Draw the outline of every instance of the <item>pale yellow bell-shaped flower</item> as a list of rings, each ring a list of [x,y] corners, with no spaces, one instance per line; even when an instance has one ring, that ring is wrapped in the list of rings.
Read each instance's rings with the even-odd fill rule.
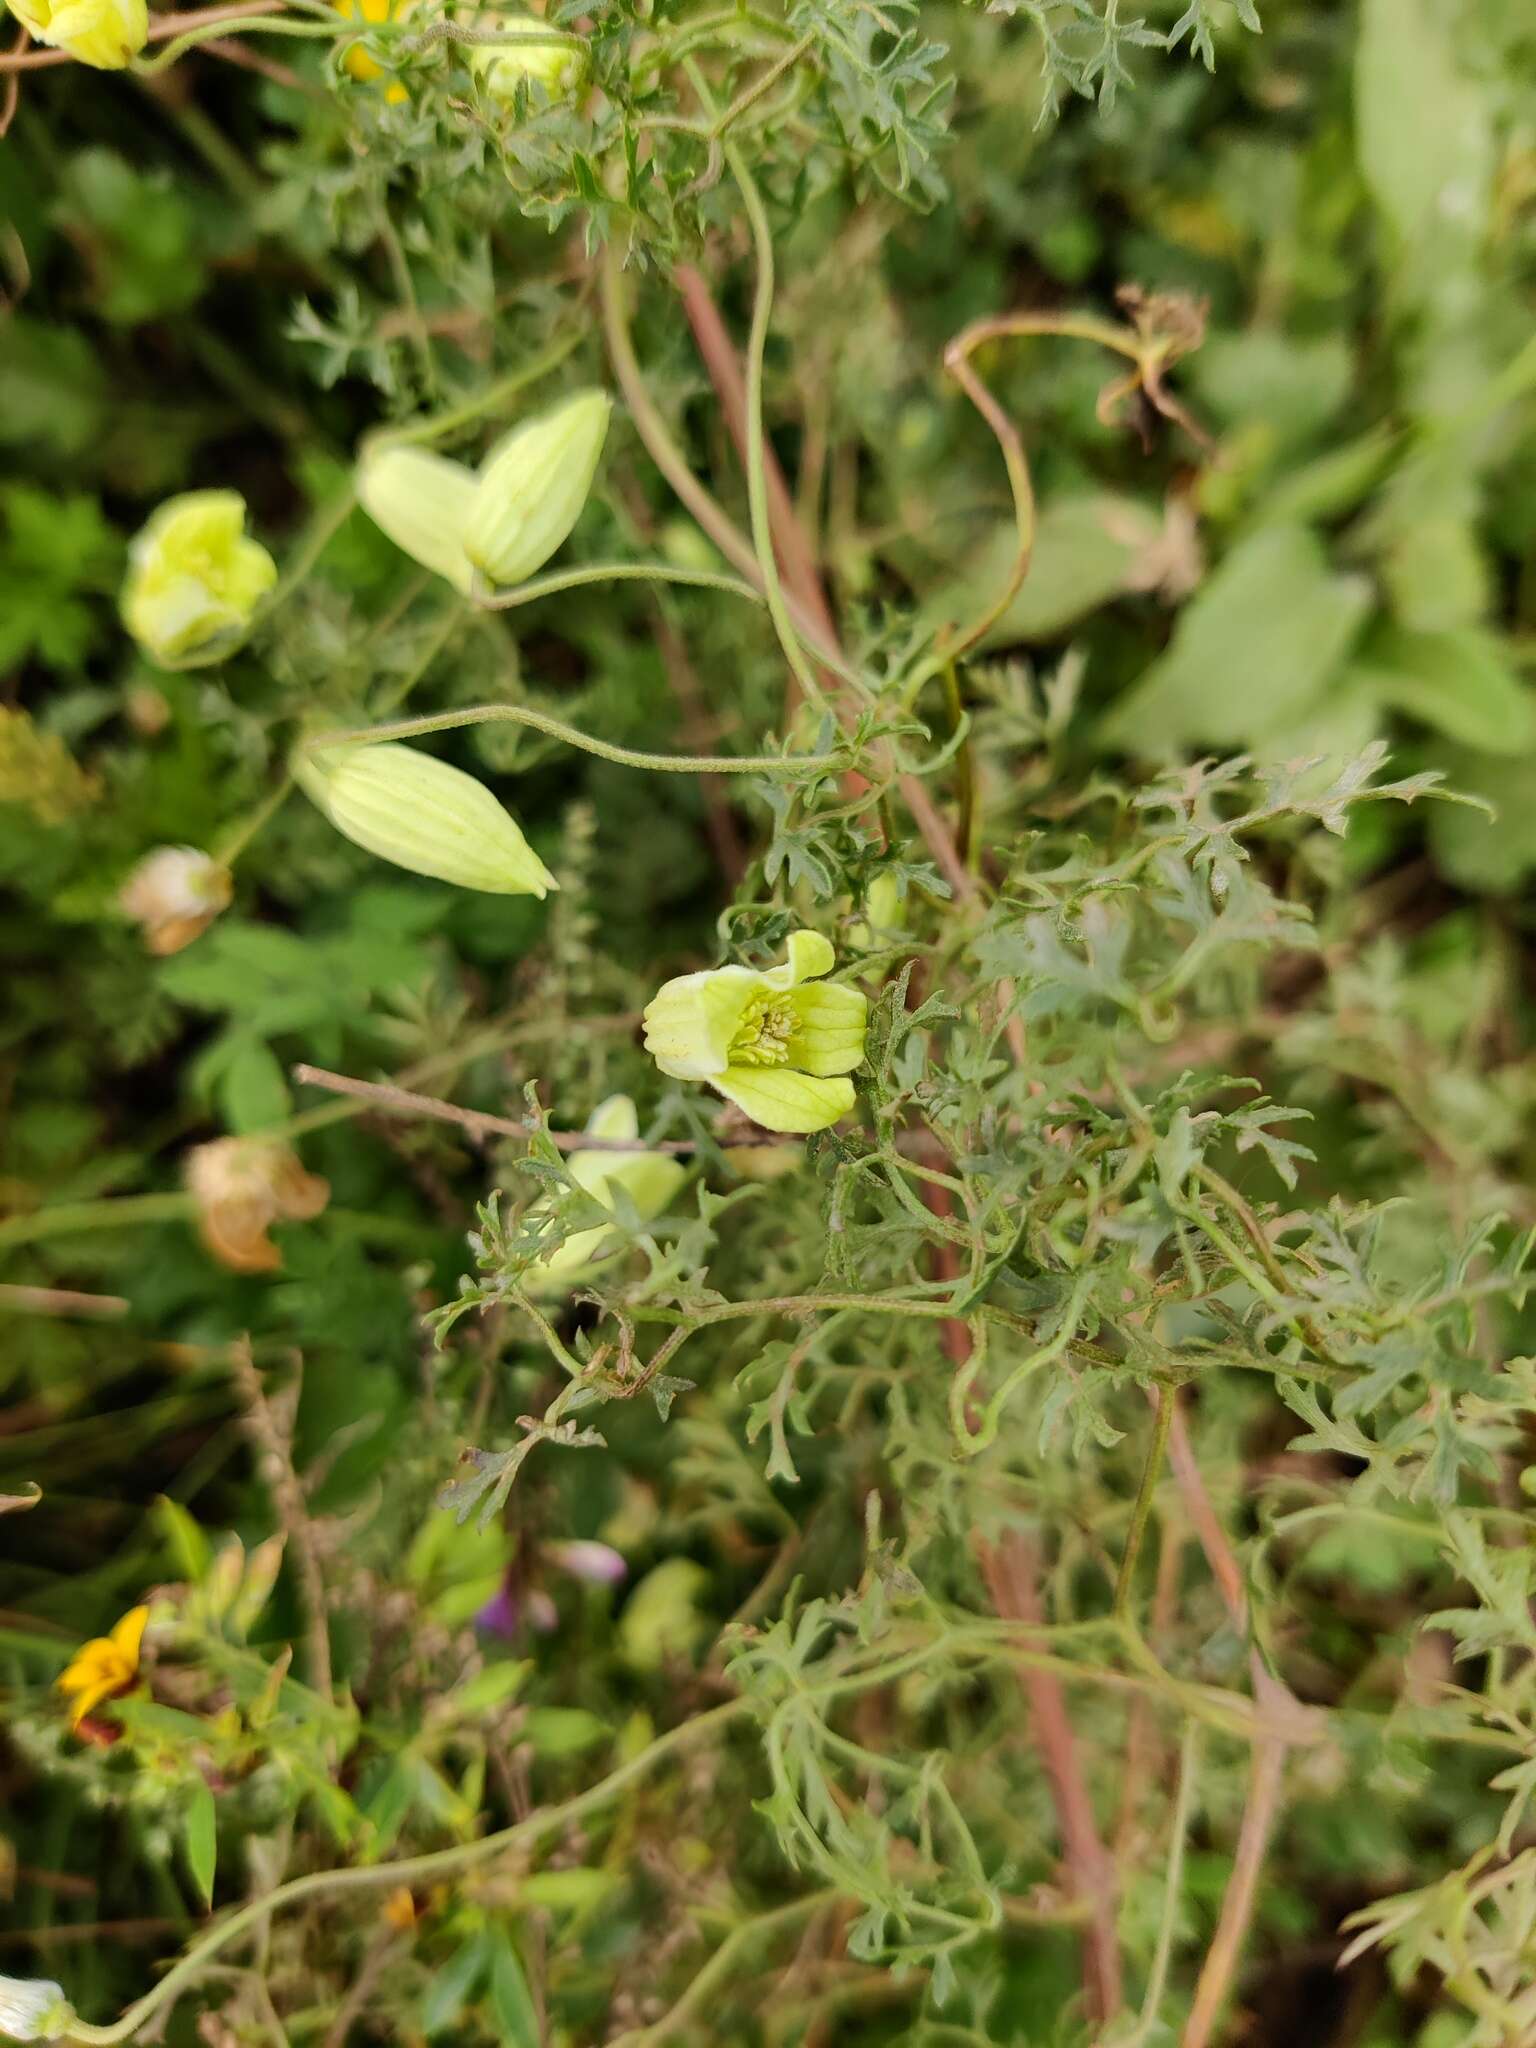
[[[483,464],[464,532],[464,548],[472,564],[493,584],[504,588],[524,582],[537,572],[569,536],[587,499],[605,439],[612,405],[604,391],[584,391],[515,428],[494,447]]]
[[[567,1162],[572,1180],[605,1208],[614,1209],[613,1191],[622,1190],[643,1220],[649,1221],[663,1212],[685,1177],[685,1167],[672,1155],[650,1152],[618,1152],[596,1149],[574,1151]],[[523,1284],[541,1290],[550,1287],[566,1288],[614,1256],[622,1247],[614,1243],[612,1230],[600,1225],[568,1236],[561,1245],[526,1270]],[[612,1140],[634,1140],[640,1134],[634,1102],[620,1093],[605,1100],[591,1115],[585,1129],[593,1137]],[[548,1200],[536,1206],[547,1210]]]
[[[515,819],[482,783],[460,770],[418,750],[396,742],[301,749],[293,758],[293,773],[301,788],[345,837],[395,865],[463,887],[491,893],[543,895],[559,885],[529,845]]]
[[[209,489],[178,495],[161,504],[129,546],[129,567],[121,598],[122,615],[129,632],[151,658],[170,668],[198,666],[223,659],[240,644],[261,601],[277,582],[277,567],[268,551],[245,533],[246,505],[239,492]]]
[[[448,580],[456,589],[468,594],[474,570],[464,551],[464,531],[478,482],[475,472],[461,463],[414,445],[384,442],[363,449],[354,477],[358,500],[369,517],[410,558]]]
[[[17,1979],[0,1975],[0,2038],[24,2042],[59,2039],[70,2032],[76,2019],[75,2011],[59,1984],[52,1980]]]
[[[6,0],[13,14],[36,40],[64,50],[87,67],[109,70],[124,68],[144,46],[148,32],[147,0],[61,0]]]
[[[826,1128],[852,1108],[855,1090],[846,1078],[863,1060],[868,1004],[861,991],[820,980],[834,967],[834,950],[822,935],[802,929],[789,937],[786,962],[766,973],[736,965],[682,976],[667,982],[644,1011],[645,1044],[662,1071],[678,1079],[705,1081],[768,1130],[802,1134]]]

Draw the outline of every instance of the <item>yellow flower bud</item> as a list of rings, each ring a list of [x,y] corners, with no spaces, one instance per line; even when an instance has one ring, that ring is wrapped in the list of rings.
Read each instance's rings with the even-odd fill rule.
[[[675,978],[664,985],[644,1012],[645,1044],[662,1071],[676,1078],[705,1081],[769,1131],[807,1133],[826,1128],[853,1107],[854,1091],[846,1076],[863,1061],[868,1002],[861,992],[838,984],[815,984],[834,966],[834,950],[822,935],[803,929],[790,936],[785,964],[763,973],[736,965]]]
[[[260,602],[277,581],[276,565],[267,550],[244,534],[246,504],[238,492],[211,490],[177,495],[160,506],[130,545],[128,573],[121,598],[122,617],[130,633],[150,657],[165,666],[191,667],[221,660],[239,644]]]
[[[408,557],[443,577],[467,595],[474,571],[464,551],[463,533],[478,482],[474,472],[462,464],[416,446],[386,443],[363,451],[354,476],[358,500],[371,519]]]
[[[76,2018],[74,2009],[55,1980],[22,1980],[0,1975],[0,2037],[16,2041],[54,2040],[69,2034]]]
[[[63,49],[87,67],[110,70],[124,68],[146,43],[148,28],[147,0],[44,0],[8,0],[11,11],[37,41]]]
[[[491,97],[509,104],[514,103],[520,83],[538,84],[551,101],[572,97],[579,91],[587,71],[587,52],[571,37],[556,38],[537,17],[511,14],[477,16],[472,23],[477,30],[504,30],[510,37],[545,35],[549,40],[510,41],[505,44],[466,44],[467,65]]]
[[[345,837],[395,865],[463,887],[494,893],[543,895],[559,885],[530,847],[516,821],[481,782],[435,757],[396,742],[357,744],[295,754],[292,768],[299,785]]]
[[[621,1188],[643,1220],[647,1221],[662,1213],[686,1175],[679,1160],[658,1152],[574,1151],[567,1164],[573,1181],[606,1208],[615,1208],[610,1192]],[[551,1283],[564,1289],[611,1257],[619,1247],[613,1245],[610,1231],[601,1226],[576,1232],[526,1271],[525,1284],[541,1288]],[[633,1100],[622,1094],[610,1097],[594,1111],[585,1128],[592,1136],[612,1140],[638,1138],[638,1120]],[[547,1210],[548,1200],[536,1206]]]
[[[585,391],[512,430],[491,452],[484,463],[464,534],[465,550],[471,562],[498,586],[511,586],[529,579],[567,539],[586,501],[606,435],[612,403],[604,392]]]

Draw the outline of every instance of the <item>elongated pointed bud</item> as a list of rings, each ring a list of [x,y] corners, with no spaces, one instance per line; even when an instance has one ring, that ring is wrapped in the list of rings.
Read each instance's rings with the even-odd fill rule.
[[[533,576],[570,535],[588,495],[607,432],[612,403],[605,393],[593,390],[580,394],[516,428],[495,447],[485,461],[465,529],[464,546],[470,561],[495,585],[507,588]]]
[[[144,46],[148,32],[147,0],[8,0],[11,11],[36,40],[64,50],[77,61],[94,69],[123,69]]]
[[[491,97],[508,104],[514,103],[520,84],[538,84],[551,101],[573,97],[584,82],[588,66],[587,51],[574,37],[555,35],[546,23],[528,15],[510,14],[498,17],[478,16],[473,25],[478,29],[496,29],[509,35],[508,43],[466,45],[468,67]]]
[[[467,594],[474,573],[464,551],[463,534],[478,482],[475,473],[466,466],[417,446],[387,444],[362,453],[354,479],[358,500],[371,519],[407,555]]]
[[[463,887],[493,893],[543,895],[558,884],[528,844],[517,822],[482,783],[452,766],[404,744],[354,744],[295,755],[292,770],[300,786],[345,837],[395,865]]]

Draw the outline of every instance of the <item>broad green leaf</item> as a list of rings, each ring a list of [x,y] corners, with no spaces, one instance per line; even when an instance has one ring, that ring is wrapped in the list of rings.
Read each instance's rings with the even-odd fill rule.
[[[1156,661],[1107,720],[1106,735],[1114,744],[1159,755],[1192,744],[1252,746],[1295,725],[1320,705],[1369,609],[1369,587],[1362,577],[1335,573],[1317,536],[1301,526],[1264,527],[1238,543],[1182,611],[1169,651]]]
[[[219,1092],[222,1109],[229,1131],[238,1136],[269,1129],[291,1113],[291,1096],[282,1068],[269,1047],[261,1039],[244,1038],[222,1073]]]
[[[217,1857],[217,1827],[214,1797],[206,1782],[199,1780],[194,1786],[185,1824],[185,1839],[188,1863],[195,1887],[205,1906],[211,1904]]]
[[[1354,79],[1357,154],[1364,180],[1404,246],[1453,237],[1471,242],[1479,236],[1486,222],[1493,160],[1493,133],[1489,110],[1481,93],[1460,74],[1457,44],[1449,30],[1446,12],[1425,0],[1362,0]]]
[[[579,1754],[605,1739],[610,1732],[606,1723],[593,1713],[580,1708],[537,1707],[530,1712],[525,1732],[526,1738],[537,1755],[551,1757]]]
[[[490,1937],[482,1930],[463,1944],[439,1971],[427,1987],[422,2006],[422,2026],[425,2033],[432,2036],[445,2032],[458,2021],[484,1973],[490,1958]]]
[[[1068,496],[1053,500],[1041,511],[1031,564],[1025,582],[987,638],[988,646],[1055,638],[1123,591],[1139,554],[1157,539],[1161,522],[1149,508],[1135,498],[1099,493]],[[945,593],[951,616],[963,619],[979,614],[1005,583],[1016,555],[1017,535],[1009,522],[984,547],[974,572],[964,579],[963,595]]]
[[[620,1880],[614,1872],[592,1868],[567,1868],[540,1872],[527,1878],[522,1885],[522,1897],[528,1904],[560,1910],[579,1912],[597,1905]]]
[[[1406,713],[1461,744],[1490,754],[1524,755],[1536,748],[1536,692],[1513,672],[1494,637],[1470,630],[1417,634],[1389,627],[1372,636],[1349,671],[1350,680],[1393,708]]]
[[[492,1934],[491,1993],[493,2007],[507,2048],[540,2048],[541,2034],[538,2017],[520,1960],[505,1933],[497,1928]]]
[[[1448,746],[1431,758],[1445,772],[1449,788],[1481,798],[1493,807],[1494,816],[1466,805],[1436,804],[1429,813],[1431,843],[1440,866],[1451,879],[1469,889],[1499,891],[1511,890],[1536,868],[1536,755],[1505,758]]]

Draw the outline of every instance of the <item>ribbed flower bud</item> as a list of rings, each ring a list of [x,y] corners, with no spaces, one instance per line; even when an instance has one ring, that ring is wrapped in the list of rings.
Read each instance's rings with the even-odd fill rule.
[[[128,573],[121,598],[122,615],[129,632],[151,658],[167,666],[199,666],[222,659],[240,643],[259,604],[277,581],[277,567],[265,548],[245,535],[246,503],[237,491],[209,490],[178,495],[162,503],[130,545]]]
[[[476,474],[464,465],[420,447],[387,443],[364,451],[355,470],[355,487],[360,504],[377,526],[413,560],[447,579],[454,587],[468,594],[474,571],[464,551],[463,532],[477,488]]]
[[[76,2016],[60,1985],[52,1980],[23,1980],[0,1975],[0,2036],[15,2041],[54,2040],[68,2033]]]
[[[293,772],[300,786],[345,837],[395,865],[463,887],[492,893],[544,895],[558,884],[528,844],[517,822],[482,783],[454,767],[402,743],[352,744],[294,755]]]
[[[232,878],[228,867],[201,850],[183,846],[163,846],[146,855],[132,871],[120,891],[118,901],[123,913],[143,926],[144,942],[149,952],[162,956],[176,953],[194,941],[231,902]]]
[[[147,0],[57,0],[8,0],[10,10],[36,40],[63,49],[88,68],[123,69],[145,44],[148,31]]]
[[[607,431],[612,402],[604,392],[594,390],[579,394],[516,428],[496,445],[484,463],[464,534],[464,547],[470,561],[496,586],[509,587],[529,579],[567,539],[586,501]]]
[[[544,23],[531,15],[475,16],[475,29],[504,31],[511,37],[527,35],[531,40],[466,45],[467,65],[492,97],[511,105],[521,84],[538,84],[551,101],[573,97],[579,91],[587,71],[587,52],[571,37],[555,38]],[[549,39],[540,41],[531,38],[541,33]]]

